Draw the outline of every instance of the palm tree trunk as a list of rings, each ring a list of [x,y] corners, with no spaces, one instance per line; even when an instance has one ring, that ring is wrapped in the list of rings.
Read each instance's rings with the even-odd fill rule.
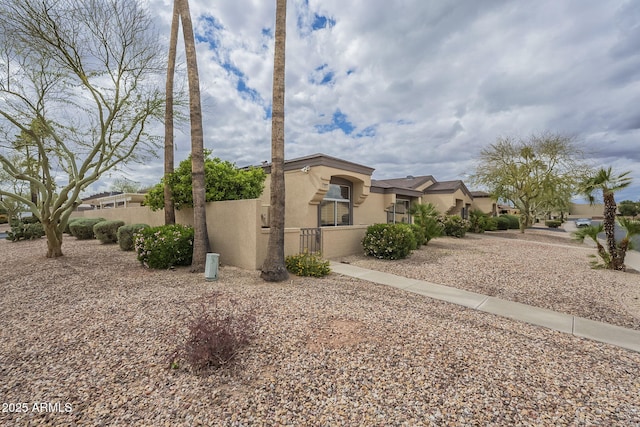
[[[615,227],[616,205],[613,192],[605,192],[603,196],[604,202],[604,217],[603,224],[606,237],[607,247],[611,260],[611,269],[619,270],[621,269],[619,256],[615,238]]]
[[[164,163],[164,210],[165,224],[175,224],[175,210],[174,203],[172,199],[172,192],[168,180],[169,175],[174,172],[174,141],[173,98],[177,43],[179,24],[179,12],[177,0],[174,0],[173,13],[170,35],[166,84],[165,124]]]
[[[188,0],[180,0],[180,16],[183,26],[183,34],[185,45],[187,67],[189,86],[190,110],[191,138],[192,151],[191,155],[192,163],[192,176],[194,223],[194,234],[193,257],[191,268],[191,272],[204,272],[207,252],[209,252],[209,244],[206,220],[204,167],[204,150],[202,116],[199,85],[199,79],[193,28],[189,8]]]
[[[261,277],[267,281],[285,281],[288,277],[284,256],[285,195],[284,158],[284,124],[285,114],[284,110],[285,88],[285,52],[286,30],[286,0],[276,0],[275,46],[274,57],[273,91],[272,114],[272,154],[270,196],[270,230],[267,255],[261,270]]]

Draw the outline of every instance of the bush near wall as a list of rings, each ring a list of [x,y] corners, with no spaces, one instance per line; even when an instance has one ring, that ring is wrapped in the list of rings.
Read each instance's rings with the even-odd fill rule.
[[[497,230],[508,230],[509,228],[510,223],[509,219],[502,216],[500,216],[495,218],[496,222],[496,226]]]
[[[4,224],[8,223],[8,216],[5,214],[0,214],[0,224]]]
[[[550,228],[559,228],[561,224],[561,221],[557,220],[547,220],[546,222],[545,220],[545,225]]]
[[[506,218],[508,221],[508,229],[518,229],[520,228],[519,217],[515,215],[502,214],[501,216],[500,214],[500,218]]]
[[[186,266],[191,264],[193,253],[193,244],[194,232],[193,228],[181,225],[163,225],[165,226],[153,227],[144,229],[134,235],[135,247],[138,260],[144,265],[149,268],[160,269],[166,269],[176,266]]]
[[[65,233],[69,235],[71,235],[70,226],[73,222],[84,219],[85,218],[70,218],[67,222],[67,223],[63,231],[63,233]]]
[[[445,235],[458,238],[463,238],[466,234],[469,227],[469,221],[464,219],[457,215],[452,215],[441,218]]]
[[[82,218],[74,221],[69,225],[69,228],[72,236],[79,240],[90,240],[96,238],[93,230],[94,225],[100,222],[107,221],[103,218]]]
[[[368,227],[362,243],[364,250],[365,256],[372,256],[381,259],[388,259],[392,260],[404,258],[410,254],[413,248],[417,247],[415,236],[410,226],[406,224],[375,224]]]
[[[130,225],[123,225],[117,229],[117,240],[121,250],[126,251],[134,251],[134,234],[142,230],[151,227],[146,224],[132,224]]]
[[[305,252],[297,255],[291,255],[286,257],[285,260],[286,267],[289,272],[298,276],[317,277],[322,277],[327,275],[331,272],[328,261],[323,260],[319,254]]]
[[[97,239],[106,244],[111,243],[117,243],[117,231],[121,226],[125,225],[124,221],[118,220],[108,220],[97,223],[93,227],[93,231]]]

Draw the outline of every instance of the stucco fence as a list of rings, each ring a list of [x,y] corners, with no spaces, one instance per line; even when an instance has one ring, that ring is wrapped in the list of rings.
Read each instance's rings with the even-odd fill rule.
[[[269,234],[269,229],[261,226],[261,214],[264,210],[261,200],[257,199],[211,202],[206,204],[207,218],[207,228],[212,251],[220,254],[220,263],[247,269],[259,269],[266,257]],[[362,252],[361,242],[366,231],[366,225],[339,227],[322,227],[321,232],[321,253],[324,258],[332,259]],[[142,223],[153,226],[164,225],[164,212],[160,210],[155,212],[147,207],[128,207],[122,208],[102,209],[74,212],[72,217],[100,217],[110,220],[121,220],[128,224]],[[299,254],[301,248],[301,228],[290,227],[285,229],[285,255]],[[193,212],[190,207],[176,211],[176,224],[193,225]]]

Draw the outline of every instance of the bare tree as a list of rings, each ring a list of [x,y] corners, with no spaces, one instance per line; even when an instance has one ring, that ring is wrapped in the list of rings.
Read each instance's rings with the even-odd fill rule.
[[[12,136],[19,134],[26,135],[39,156],[35,173],[12,162],[11,155],[21,152],[9,143],[0,142],[0,165],[9,176],[34,186],[39,195],[37,203],[2,186],[0,194],[24,204],[42,223],[46,232],[48,257],[62,257],[62,233],[74,208],[80,201],[79,194],[103,174],[117,166],[141,159],[139,148],[150,148],[143,153],[151,153],[158,138],[148,132],[150,121],[162,117],[163,94],[156,85],[164,68],[163,55],[149,15],[135,1],[115,0],[19,0],[0,0],[0,43],[3,47],[0,60],[0,141],[9,141]],[[32,128],[35,122],[39,131]]]
[[[271,139],[272,151],[270,194],[270,230],[267,255],[261,270],[261,277],[266,281],[285,281],[288,277],[284,255],[285,198],[284,155],[284,124],[285,114],[284,110],[285,98],[285,52],[286,30],[286,0],[276,0],[276,9],[273,89],[272,124],[272,135]]]
[[[189,8],[188,0],[176,0],[179,4],[179,11],[183,29],[189,85],[189,102],[191,133],[192,184],[193,192],[194,227],[193,258],[191,268],[191,272],[204,272],[207,252],[209,252],[209,243],[206,220],[205,189],[203,129],[199,82],[194,33]]]

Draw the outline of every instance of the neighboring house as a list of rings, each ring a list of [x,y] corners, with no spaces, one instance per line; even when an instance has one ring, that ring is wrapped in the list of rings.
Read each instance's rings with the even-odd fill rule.
[[[509,205],[497,205],[498,214],[501,215],[505,214],[508,215],[519,215],[520,213],[519,209]]]
[[[78,210],[89,209],[101,209],[116,208],[137,207],[142,206],[145,196],[145,194],[135,193],[127,193],[117,192],[105,192],[93,195],[83,199],[82,204],[78,206]]]

